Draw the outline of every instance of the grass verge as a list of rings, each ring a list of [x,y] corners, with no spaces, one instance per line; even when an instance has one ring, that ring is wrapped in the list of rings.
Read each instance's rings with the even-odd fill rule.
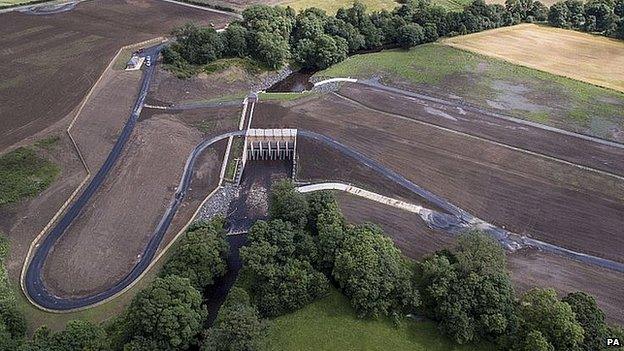
[[[390,320],[364,320],[358,318],[346,298],[333,288],[329,296],[313,303],[296,312],[274,319],[271,325],[267,349],[272,350],[322,351],[374,350],[455,351],[469,351],[494,350],[493,346],[488,344],[468,345],[457,345],[438,333],[434,323],[405,320],[396,328]]]
[[[46,150],[50,150],[54,148],[58,143],[60,140],[60,136],[56,135],[53,135],[39,140],[34,144],[36,147],[41,148]]]
[[[227,180],[233,181],[236,173],[241,156],[242,151],[244,146],[244,137],[233,137],[232,144],[224,177]]]
[[[56,178],[60,171],[58,166],[46,159],[38,155],[36,151],[32,149],[22,147],[8,153],[0,157],[0,206],[9,203],[17,202],[28,197],[36,196],[49,186]]]

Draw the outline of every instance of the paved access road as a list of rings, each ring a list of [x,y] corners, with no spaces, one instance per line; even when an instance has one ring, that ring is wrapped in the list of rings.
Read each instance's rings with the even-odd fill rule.
[[[155,64],[163,45],[159,45],[145,49],[142,55],[151,57],[152,65],[144,70],[139,94],[129,118],[104,163],[78,198],[69,208],[47,236],[38,245],[29,264],[24,280],[25,289],[32,301],[45,308],[60,310],[65,310],[85,306],[102,300],[109,296],[103,291],[103,298],[98,295],[75,302],[54,297],[46,290],[41,277],[43,264],[54,244],[63,234],[71,224],[79,215],[83,208],[97,191],[119,158],[137,122],[147,95],[155,70]]]

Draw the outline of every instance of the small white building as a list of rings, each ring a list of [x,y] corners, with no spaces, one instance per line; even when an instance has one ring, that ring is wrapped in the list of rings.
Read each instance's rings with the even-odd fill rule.
[[[132,71],[133,70],[139,70],[141,67],[145,59],[144,57],[141,57],[137,55],[132,55],[126,66],[126,70]]]

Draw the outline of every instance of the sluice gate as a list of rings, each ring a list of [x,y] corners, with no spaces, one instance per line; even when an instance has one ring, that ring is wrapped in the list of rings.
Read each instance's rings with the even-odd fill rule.
[[[245,136],[244,153],[243,157],[244,163],[247,159],[256,160],[276,160],[293,159],[296,149],[296,141],[297,129],[249,129]]]
[[[242,159],[236,178],[236,183],[239,183],[246,164],[248,160],[292,160],[294,164],[296,160],[297,129],[248,129],[245,134],[245,139],[243,148]]]

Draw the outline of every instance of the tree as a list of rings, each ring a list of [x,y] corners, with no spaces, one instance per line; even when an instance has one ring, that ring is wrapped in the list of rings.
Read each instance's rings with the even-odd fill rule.
[[[624,39],[624,16],[618,23],[617,27],[614,33],[615,38]]]
[[[357,0],[350,8],[346,9],[342,8],[337,11],[336,18],[351,24],[362,34],[365,40],[365,47],[369,49],[380,47],[383,41],[383,34],[381,30],[375,26],[371,20],[370,16],[366,12],[366,6]]]
[[[486,233],[479,231],[469,231],[459,237],[457,244],[453,252],[454,257],[457,262],[457,267],[461,272],[465,274],[473,272],[480,275],[495,274],[506,274],[506,258],[504,250],[498,242]]]
[[[294,25],[295,19],[295,12],[290,7],[286,8],[279,6],[257,5],[253,5],[246,8],[242,13],[244,26],[249,30],[255,32],[260,32],[274,34],[285,40],[288,40]]]
[[[188,278],[193,286],[200,291],[213,284],[215,279],[224,275],[227,269],[226,258],[229,250],[229,246],[225,238],[225,232],[223,228],[224,223],[223,219],[216,219],[203,225],[187,232],[181,241],[180,245],[173,250],[172,255],[165,264],[161,272],[161,276],[174,275],[184,278]]]
[[[506,10],[510,12],[517,20],[517,22],[525,21],[530,14],[534,4],[534,0],[506,0],[505,3]]]
[[[202,305],[202,295],[190,283],[189,279],[171,275],[163,278],[156,278],[153,283],[135,296],[128,308],[125,319],[126,329],[130,334],[131,339],[142,338],[160,346],[162,350],[177,349],[185,349],[196,343],[198,334],[201,330],[203,321],[208,313]]]
[[[282,180],[274,184],[271,189],[271,193],[269,199],[269,215],[275,219],[280,219],[289,222],[299,228],[304,228],[307,222],[308,213],[309,211],[307,202],[304,195],[298,192],[291,181],[287,180]]]
[[[346,40],[350,54],[364,47],[365,45],[365,38],[353,25],[342,20],[334,17],[329,17],[326,21],[324,26],[324,30],[326,34],[336,37],[340,37]]]
[[[584,5],[582,0],[565,0],[566,6],[570,12],[569,18],[569,22],[572,28],[578,29],[582,28],[585,22],[585,10]]]
[[[605,316],[603,312],[597,305],[594,297],[583,292],[575,292],[568,295],[561,300],[569,305],[575,315],[575,319],[582,327],[584,331],[584,338],[581,347],[582,350],[589,351],[599,350],[603,345],[606,332]]]
[[[0,233],[0,350],[5,350],[10,351],[18,349],[22,342],[26,333],[26,320],[17,307],[15,297],[8,280],[7,272],[5,266],[5,260],[9,253],[9,240]]]
[[[336,199],[332,192],[328,191],[315,191],[306,194],[305,198],[308,205],[308,216],[307,223],[313,235],[317,235],[317,226],[318,216],[323,213],[331,209],[336,208],[337,204]]]
[[[324,26],[328,18],[325,12],[317,8],[311,7],[313,8],[308,8],[301,12],[297,15],[294,27],[291,34],[291,42],[295,43],[303,39],[313,39],[324,34]]]
[[[252,291],[261,314],[265,316],[277,316],[297,309],[326,294],[329,287],[327,279],[324,275],[313,268],[310,261],[316,259],[316,248],[310,236],[303,230],[294,228],[290,223],[279,220],[273,220],[269,222],[259,221],[250,229],[248,236],[248,245],[242,249],[240,254],[245,268],[251,272],[252,280]]]
[[[349,297],[350,301],[360,317],[398,316],[402,313],[413,311],[419,304],[419,297],[415,288],[412,284],[412,272],[407,262],[389,238],[384,235],[380,228],[372,225],[363,225],[352,228],[344,238],[335,258],[333,276],[343,292]]]
[[[616,0],[613,7],[614,13],[617,16],[621,18],[624,17],[624,0]]]
[[[439,38],[438,34],[437,27],[434,23],[428,23],[424,25],[423,30],[424,38],[424,42],[434,42]]]
[[[129,343],[125,344],[123,350],[126,351],[147,351],[162,350],[166,350],[166,346],[164,346],[161,342],[144,338],[144,337],[139,336],[129,342]]]
[[[183,62],[183,59],[178,50],[174,49],[176,46],[176,44],[171,44],[173,45],[167,46],[162,50],[163,63],[168,64],[179,64]],[[186,63],[185,60],[184,63]]]
[[[550,7],[548,14],[548,20],[549,24],[556,27],[565,28],[570,28],[571,26],[570,19],[571,15],[570,11],[567,6],[564,2],[557,2]]]
[[[514,349],[514,350],[519,351],[554,351],[554,347],[545,339],[541,332],[535,330],[528,333],[526,337],[521,339]]]
[[[613,12],[612,4],[602,0],[593,0],[586,3],[584,9],[584,14],[586,19],[593,18],[592,22],[593,26],[586,25],[586,30],[600,32],[610,31],[614,29],[616,24],[616,17]]]
[[[260,318],[257,309],[251,304],[249,295],[246,291],[235,286],[228,294],[226,300],[220,309],[216,320],[214,326],[207,331],[204,340],[201,351],[253,351],[261,349],[265,339],[267,330],[267,325]]]
[[[267,66],[267,67],[275,69],[280,67],[290,54],[288,41],[279,35],[274,33],[258,31],[259,32],[252,32],[251,37],[251,41],[253,44],[252,56]]]
[[[329,283],[326,277],[321,273],[313,269],[309,262],[297,259],[288,259],[283,265],[277,264],[265,266],[262,280],[256,279],[252,287],[260,313],[264,316],[269,317],[277,316],[294,311],[302,307],[319,298],[326,296],[329,290]]]
[[[424,32],[421,26],[417,24],[409,24],[403,26],[399,28],[398,35],[398,43],[403,49],[408,49],[421,43],[425,40]]]
[[[224,46],[226,55],[235,57],[239,57],[244,58],[248,53],[248,49],[247,38],[249,34],[247,29],[238,23],[234,23],[229,25],[224,32],[223,37]]]
[[[294,56],[296,61],[305,68],[324,69],[345,59],[348,52],[348,47],[345,39],[338,37],[334,38],[326,34],[322,34],[313,39],[302,39],[294,46]]]
[[[347,227],[346,222],[340,211],[338,205],[335,201],[327,207],[321,210],[317,217],[317,237],[318,255],[319,259],[317,262],[320,269],[329,273],[333,270],[335,260],[344,239],[347,233]]]
[[[85,321],[75,320],[68,323],[65,330],[55,333],[51,333],[47,327],[41,327],[35,333],[32,340],[24,345],[23,351],[68,351],[72,350],[105,351],[109,350],[107,335],[101,327]]]
[[[370,14],[370,19],[374,26],[378,29],[381,34],[382,38],[382,44],[388,45],[396,43],[398,39],[399,35],[399,28],[400,28],[408,24],[405,19],[400,16],[392,14],[385,10],[378,12],[374,12]]]
[[[574,312],[569,304],[558,299],[556,293],[553,289],[540,289],[534,288],[523,295],[520,301],[518,311],[518,316],[520,320],[520,325],[519,330],[529,333],[532,331],[539,331],[543,337],[556,351],[575,350],[582,344],[584,335],[582,326],[576,321]]]
[[[515,319],[514,310],[514,293],[509,276],[505,269],[505,258],[503,250],[497,242],[480,232],[471,232],[460,237],[457,247],[452,251],[439,252],[423,260],[419,265],[416,277],[423,303],[424,311],[433,319],[439,321],[440,330],[460,344],[486,339],[494,339],[508,333]]]
[[[206,64],[220,58],[224,50],[224,46],[221,38],[214,28],[206,27],[199,27],[192,23],[188,23],[181,27],[174,29],[173,33],[176,38],[176,45],[171,48],[177,51],[184,60],[193,65],[201,65]]]
[[[6,326],[2,324],[0,324],[0,350],[9,351],[17,351],[21,344],[21,340],[17,340],[13,338],[11,334],[6,330]]]
[[[26,324],[26,320],[17,307],[13,299],[7,298],[0,300],[0,324],[7,333],[14,339],[21,339],[25,336],[27,327]]]

